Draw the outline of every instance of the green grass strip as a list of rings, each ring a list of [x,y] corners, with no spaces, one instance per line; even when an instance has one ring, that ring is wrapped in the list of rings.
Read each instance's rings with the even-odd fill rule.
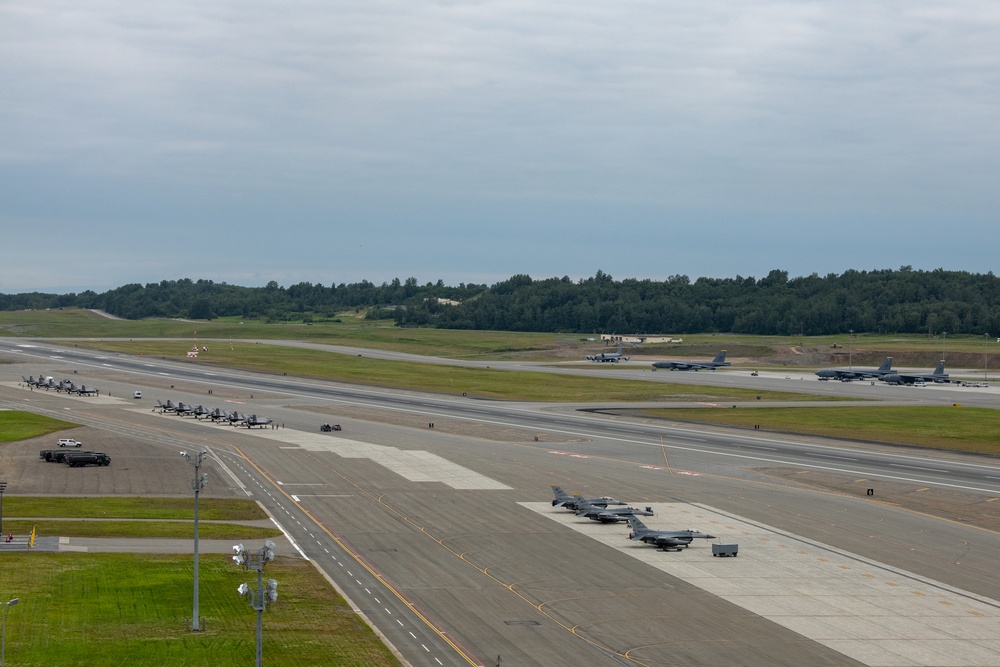
[[[13,410],[0,410],[0,442],[10,442],[32,438],[67,429],[75,428],[81,425],[70,422],[51,418],[28,412]]]
[[[193,522],[131,521],[120,520],[115,521],[91,520],[3,519],[3,531],[27,536],[34,528],[37,536],[81,537],[86,538],[157,539],[193,539]],[[213,523],[199,520],[199,539],[242,540],[264,540],[282,535],[275,527],[260,527],[226,523]]]
[[[27,518],[68,518],[174,520],[193,520],[194,512],[193,498],[101,497],[70,497],[4,496],[4,516]],[[199,519],[207,521],[253,521],[267,519],[267,515],[254,501],[241,499],[223,499],[202,497],[199,501]]]
[[[642,414],[664,419],[737,426],[752,429],[758,424],[762,432],[777,431],[943,449],[981,454],[1000,455],[1000,410],[957,406],[851,407],[828,406],[820,408],[723,408],[642,410]]]

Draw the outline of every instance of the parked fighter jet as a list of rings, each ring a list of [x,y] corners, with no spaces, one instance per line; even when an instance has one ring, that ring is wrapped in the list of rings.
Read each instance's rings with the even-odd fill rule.
[[[174,411],[177,415],[182,416],[188,415],[192,414],[194,410],[194,406],[179,401],[176,405]]]
[[[228,420],[231,414],[229,411],[222,410],[218,408],[215,408],[209,412],[208,416],[212,422],[216,422],[224,420]]]
[[[99,390],[94,387],[89,387],[84,384],[80,386],[73,389],[73,393],[76,393],[82,396],[89,395],[99,395]]]
[[[168,399],[166,403],[162,403],[158,400],[156,401],[156,405],[154,409],[158,409],[162,412],[176,412],[177,408],[177,405],[173,404],[171,400]]]
[[[193,414],[196,419],[210,415],[211,411],[199,404],[192,409],[191,414]]]
[[[577,511],[576,515],[579,519],[584,517],[603,523],[615,523],[623,521],[627,521],[629,516],[653,516],[653,511],[651,507],[646,507],[645,510],[633,507],[612,507],[589,505],[582,505]]]
[[[827,381],[832,379],[847,382],[858,379],[863,379],[880,378],[886,375],[892,374],[891,366],[893,358],[887,356],[879,368],[870,370],[838,369],[823,369],[815,373],[821,381]]]
[[[622,357],[623,344],[619,343],[617,352],[613,353],[601,353],[594,355],[589,355],[585,358],[590,361],[603,362],[611,362],[616,363],[622,360],[628,361],[629,357]]]
[[[895,373],[882,376],[879,379],[889,384],[913,384],[923,382],[948,383],[950,378],[944,371],[945,361],[941,360],[933,372],[926,374],[913,374]]]
[[[718,367],[731,366],[730,362],[725,361],[727,350],[722,350],[712,361],[704,362],[674,361],[659,361],[652,364],[654,368],[661,368],[671,370],[693,370],[698,371],[702,369],[707,369],[714,370]]]
[[[589,498],[584,498],[578,494],[569,494],[565,492],[557,485],[550,485],[555,497],[551,504],[555,507],[563,507],[570,510],[577,511],[586,505],[601,507],[626,505],[625,503],[609,497]]]
[[[650,529],[633,515],[627,518],[632,530],[629,536],[630,540],[643,542],[647,544],[652,544],[664,550],[672,549],[679,550],[688,546],[694,538],[714,539],[714,536],[694,530],[660,530]]]
[[[272,423],[274,421],[267,417],[257,417],[256,415],[252,415],[246,419],[242,422],[247,426],[248,429],[257,426],[264,427]]]

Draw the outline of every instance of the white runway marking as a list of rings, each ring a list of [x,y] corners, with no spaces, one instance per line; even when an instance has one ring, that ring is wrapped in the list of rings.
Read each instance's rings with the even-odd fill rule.
[[[507,490],[508,486],[429,452],[420,450],[402,450],[394,447],[288,429],[257,428],[253,429],[240,428],[240,433],[298,446],[305,450],[330,452],[345,458],[366,458],[385,467],[408,480],[416,482],[439,482],[456,489],[471,490]],[[189,423],[194,423],[215,429],[233,429],[231,426],[190,418],[183,418]],[[183,419],[174,415],[138,410],[142,414],[171,419]]]
[[[738,557],[713,558],[710,541],[698,540],[681,552],[665,552],[627,539],[629,528],[576,519],[572,513],[554,510],[549,502],[520,504],[743,608],[872,667],[965,667],[1000,664],[1000,603],[885,564],[708,507],[678,503],[653,505],[655,515],[643,521],[652,528],[697,529],[720,537],[722,543],[739,543]]]

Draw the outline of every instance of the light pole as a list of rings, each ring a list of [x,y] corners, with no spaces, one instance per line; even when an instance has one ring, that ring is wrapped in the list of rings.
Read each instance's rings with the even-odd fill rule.
[[[234,553],[233,560],[245,569],[257,571],[257,590],[251,590],[247,583],[241,584],[237,589],[239,594],[247,598],[250,605],[257,613],[256,652],[256,667],[262,667],[262,615],[268,602],[275,602],[277,598],[277,581],[273,579],[268,580],[266,590],[263,583],[263,572],[267,564],[274,559],[274,545],[273,541],[267,541],[260,550],[252,554],[241,544],[233,546]]]
[[[943,339],[942,352],[942,360],[946,359],[945,358],[946,352],[946,340],[947,332],[943,330],[942,335]]]
[[[0,667],[5,666],[5,617],[7,607],[16,605],[19,601],[19,598],[14,598],[2,604],[2,610],[0,610]]]
[[[191,483],[194,495],[194,579],[192,631],[201,631],[199,615],[199,556],[198,552],[199,546],[198,528],[199,510],[199,492],[206,485],[208,474],[200,474],[200,467],[207,454],[206,449],[201,449],[196,455],[192,456],[185,451],[180,453],[195,469],[195,477]]]
[[[853,343],[853,342],[853,329],[849,331],[849,370],[852,370]]]
[[[984,334],[984,381],[988,383],[988,343],[990,336],[988,332]]]
[[[0,482],[0,535],[2,535],[2,519],[3,515],[2,510],[2,498],[8,482]]]

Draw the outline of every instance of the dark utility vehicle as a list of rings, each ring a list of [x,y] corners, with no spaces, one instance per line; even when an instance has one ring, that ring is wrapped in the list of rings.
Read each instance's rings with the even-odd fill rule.
[[[101,452],[75,452],[66,454],[64,459],[67,464],[72,467],[77,467],[89,465],[95,465],[108,466],[111,461],[110,457]]]

